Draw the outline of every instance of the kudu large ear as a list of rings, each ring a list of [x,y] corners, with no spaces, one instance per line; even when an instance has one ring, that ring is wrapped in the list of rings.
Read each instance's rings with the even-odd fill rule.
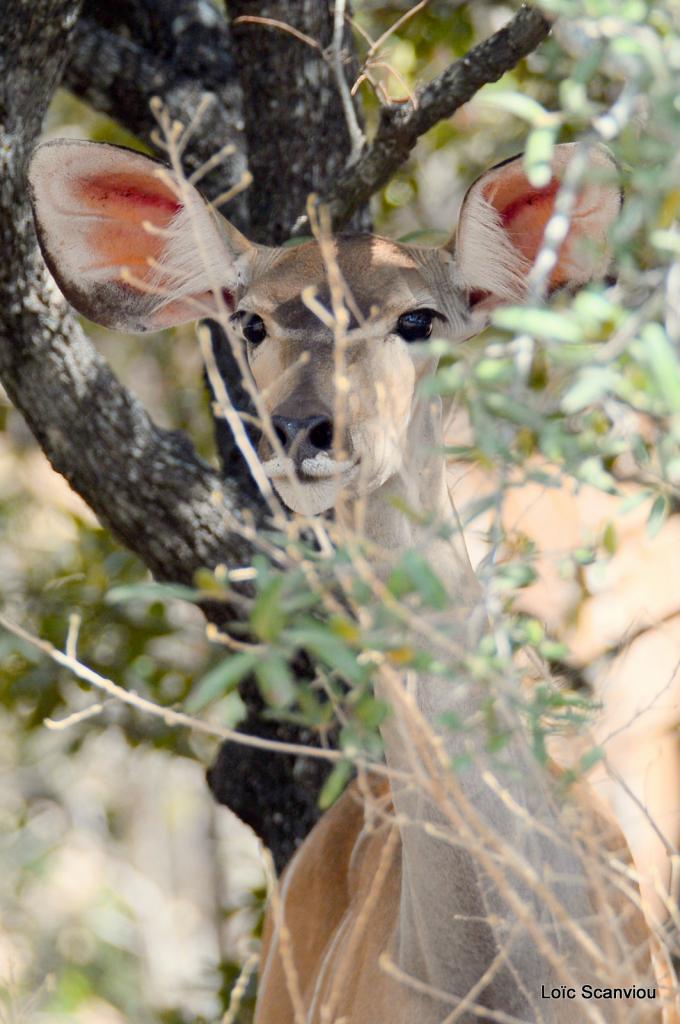
[[[489,310],[503,302],[519,301],[525,298],[528,274],[537,256],[562,178],[578,144],[563,144],[555,148],[550,182],[542,189],[532,186],[525,175],[521,156],[505,162],[483,174],[471,187],[464,200],[456,234],[445,247],[455,251],[458,274],[463,287],[469,290],[471,305],[481,311]],[[621,193],[616,184],[616,165],[604,147],[594,147],[590,152],[587,169],[571,215],[569,230],[549,279],[549,291],[564,286],[576,287],[605,275],[609,262],[607,239],[609,228],[620,211]]]
[[[215,290],[220,290],[228,307],[234,304],[234,293],[245,283],[256,247],[208,206],[195,188],[186,181],[180,181],[158,163],[138,153],[114,146],[81,141],[61,140],[42,144],[34,153],[29,170],[29,183],[40,245],[49,268],[69,302],[91,320],[114,329],[136,332],[161,329],[216,312]]]

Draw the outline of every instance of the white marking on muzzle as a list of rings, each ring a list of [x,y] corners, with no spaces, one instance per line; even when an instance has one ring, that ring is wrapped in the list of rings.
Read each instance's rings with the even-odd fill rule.
[[[304,476],[315,480],[324,479],[332,479],[345,473],[356,466],[354,462],[347,460],[334,460],[325,452],[321,452],[312,458],[307,458],[302,461],[300,469]],[[275,456],[263,463],[264,473],[271,479],[297,477],[295,466],[292,459]]]
[[[274,456],[261,465],[267,477],[271,479],[275,479],[295,477],[295,467],[293,461],[288,458],[282,458],[278,456]]]
[[[325,452],[320,452],[315,457],[302,460],[301,468],[304,475],[310,477],[317,479],[331,479],[344,473],[353,468],[355,464],[348,460],[334,460]]]

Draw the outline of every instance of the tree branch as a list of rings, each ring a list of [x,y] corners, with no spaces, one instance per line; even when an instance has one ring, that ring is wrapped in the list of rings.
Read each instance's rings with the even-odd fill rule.
[[[376,191],[385,184],[406,159],[420,137],[440,120],[450,116],[473,97],[483,85],[496,81],[523,58],[532,52],[549,33],[551,24],[538,10],[524,5],[507,25],[451,65],[438,78],[416,93],[416,104],[391,104],[382,108],[378,129],[372,141],[366,145],[357,162],[346,168],[323,195],[323,203],[328,206],[335,231],[345,227],[356,209],[367,202]],[[295,225],[295,234],[309,234],[309,223],[306,214]]]
[[[0,260],[0,375],[13,402],[20,409],[55,469],[62,473],[114,534],[143,559],[157,578],[191,581],[197,568],[228,560],[234,565],[249,558],[250,546],[239,534],[239,495],[229,480],[224,482],[198,457],[185,436],[158,428],[133,396],[117,380],[86,337],[45,270],[37,250],[25,182],[26,165],[65,58],[70,29],[79,5],[71,0],[39,0],[27,22],[20,3],[10,9],[3,31],[10,43],[4,50],[0,148],[0,249],[14,258]]]
[[[272,753],[300,756],[336,763],[347,756],[341,751],[289,743],[244,734],[230,728],[216,725],[170,707],[161,705],[117,683],[112,679],[102,675],[83,663],[74,652],[57,650],[50,642],[32,634],[0,613],[0,626],[26,643],[39,650],[57,664],[73,673],[77,678],[99,691],[127,706],[163,721],[169,728],[182,728],[247,747]],[[75,716],[58,723],[52,722],[50,727],[63,728],[83,719],[83,712],[77,712]],[[374,771],[386,774],[388,769],[371,765]],[[370,763],[358,759],[357,763],[368,769]],[[97,713],[103,708],[100,704],[97,709]]]

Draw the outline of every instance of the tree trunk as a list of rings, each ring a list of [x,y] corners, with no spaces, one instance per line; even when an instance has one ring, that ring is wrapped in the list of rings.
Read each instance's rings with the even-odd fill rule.
[[[255,180],[248,194],[251,238],[266,244],[281,244],[289,237],[294,224],[304,211],[309,194],[323,194],[346,164],[350,149],[350,139],[339,93],[327,53],[333,38],[332,4],[316,0],[230,0],[229,9],[232,17],[236,60],[242,87],[249,166]],[[289,25],[319,44],[319,50],[280,28],[238,20],[252,15]],[[350,225],[357,230],[370,230],[367,208],[363,207]],[[349,79],[352,66],[352,38],[346,27],[343,40]]]

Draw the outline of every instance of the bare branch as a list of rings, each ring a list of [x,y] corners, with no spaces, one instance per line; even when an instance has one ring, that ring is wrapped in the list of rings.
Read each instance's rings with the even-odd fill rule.
[[[257,24],[276,29],[285,32],[314,49],[321,53],[322,48],[319,42],[310,36],[300,31],[286,22],[277,19],[252,15],[243,15],[234,19],[234,24]]]
[[[381,34],[377,40],[371,42],[367,54],[367,58],[371,58],[379,51],[383,44],[407,22],[423,9],[430,0],[422,0],[410,8],[402,15],[386,30]]]
[[[524,5],[506,26],[448,67],[441,75],[418,92],[415,104],[391,104],[382,108],[378,129],[372,141],[364,149],[358,160],[340,174],[331,188],[322,194],[324,203],[329,207],[334,229],[341,229],[347,224],[356,209],[366,202],[391,176],[406,159],[420,137],[440,120],[450,116],[473,97],[483,85],[497,80],[537,47],[550,31],[550,23],[539,11]],[[309,234],[309,220],[305,214],[295,225],[295,234]]]
[[[28,632],[0,613],[0,626],[23,641],[38,649],[60,666],[69,670],[79,679],[112,698],[139,711],[162,719],[167,726],[186,728],[225,741],[229,741],[242,746],[275,753],[308,757],[330,762],[339,762],[347,756],[341,751],[304,745],[287,743],[244,734],[235,730],[215,725],[169,707],[165,707],[122,686],[85,665],[73,654],[61,652],[50,643]],[[70,725],[94,713],[93,707],[67,720]],[[388,771],[380,765],[370,765],[372,771],[385,775]],[[64,727],[64,723],[57,723],[56,728]]]

